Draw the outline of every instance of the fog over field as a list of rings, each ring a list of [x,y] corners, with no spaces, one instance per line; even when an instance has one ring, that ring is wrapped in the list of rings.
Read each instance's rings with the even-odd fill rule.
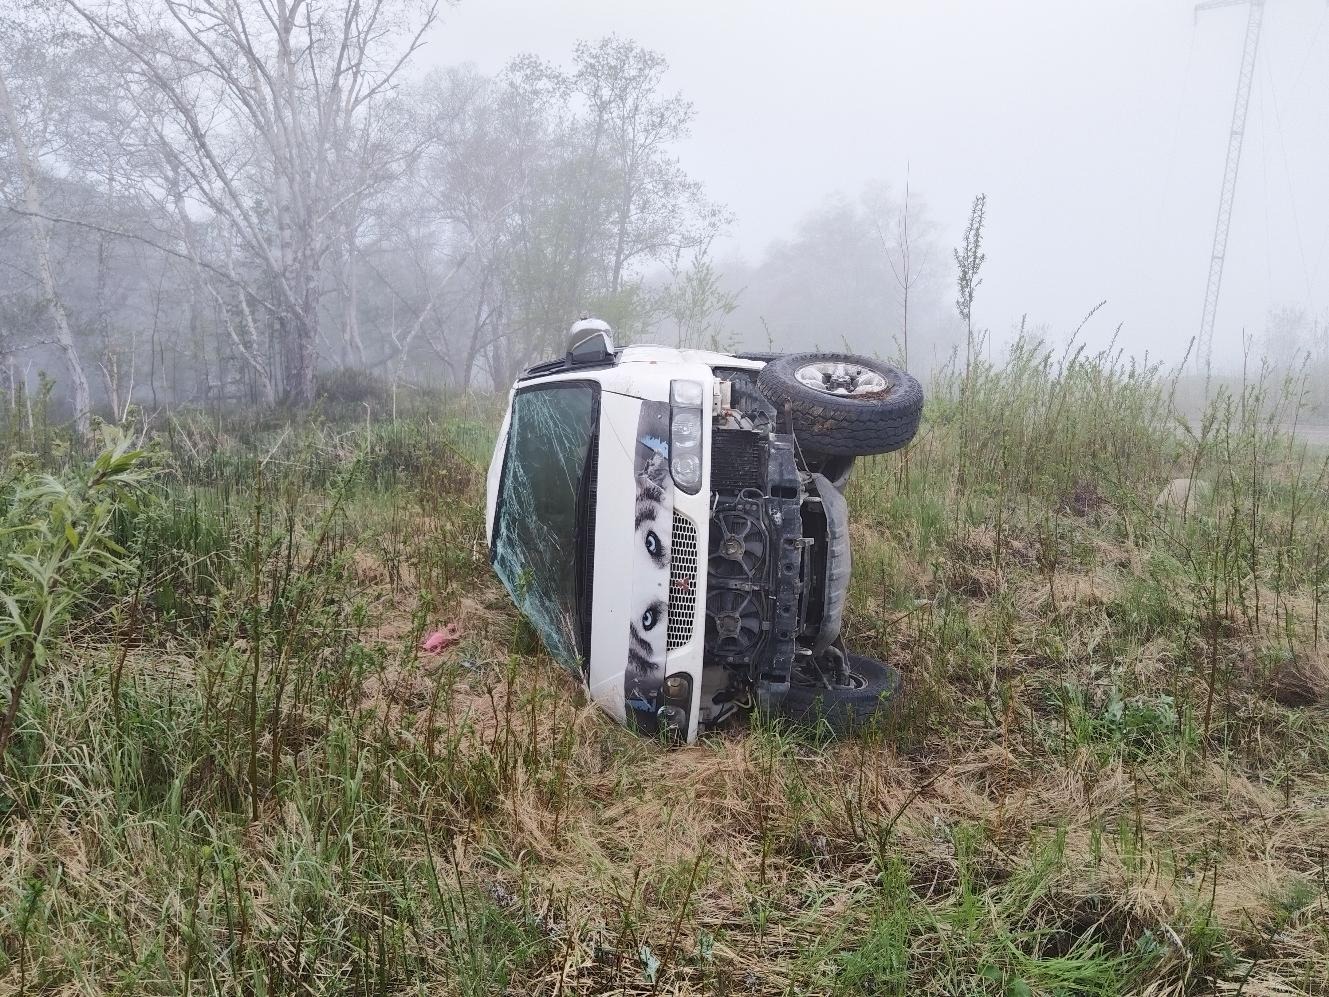
[[[1329,996],[1329,0],[0,0],[0,994],[532,997],[1154,997]]]
[[[1058,351],[1069,342],[1177,365],[1199,335],[1227,162],[1239,163],[1211,350],[1192,350],[1220,376],[1240,372],[1247,351],[1286,369],[1329,363],[1329,185],[1322,180],[1329,144],[1329,5],[1312,0],[1073,4],[1034,0],[1008,5],[941,3],[650,3],[397,0],[345,3],[22,0],[0,14],[0,356],[0,381],[11,399],[38,391],[41,372],[55,379],[50,399],[82,414],[178,404],[310,402],[337,377],[411,387],[504,388],[521,368],[560,351],[569,321],[588,312],[612,322],[620,339],[733,349],[847,348],[900,360],[925,377],[961,353],[999,360],[1020,332]],[[955,251],[971,229],[978,278],[968,320],[957,306]],[[1241,157],[1229,158],[1236,94],[1248,94]]]
[[[498,69],[516,47],[556,59],[578,39],[614,30],[667,55],[671,82],[697,104],[698,118],[680,153],[689,168],[737,217],[723,249],[752,262],[831,197],[854,197],[868,184],[884,180],[898,191],[908,175],[940,227],[945,284],[953,284],[949,247],[957,243],[974,193],[989,194],[986,279],[975,305],[976,319],[1002,339],[1025,314],[1059,338],[1101,299],[1108,303],[1083,335],[1100,344],[1122,323],[1120,342],[1133,351],[1178,360],[1199,324],[1247,12],[1241,6],[1195,15],[1185,0],[1138,0],[1097,4],[1037,0],[992,4],[945,0],[936,3],[760,2],[628,4],[575,0],[534,10],[517,0],[458,5],[428,49],[428,59]],[[1329,29],[1320,0],[1269,0],[1265,15],[1216,332],[1216,363],[1235,363],[1243,332],[1261,334],[1271,307],[1290,305],[1321,315],[1329,301],[1329,102]]]

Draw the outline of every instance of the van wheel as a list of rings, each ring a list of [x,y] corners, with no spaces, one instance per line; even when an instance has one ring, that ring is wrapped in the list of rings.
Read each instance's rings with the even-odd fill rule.
[[[792,674],[789,688],[780,707],[780,713],[795,724],[814,726],[825,723],[836,736],[843,736],[865,728],[892,705],[901,685],[901,675],[894,667],[871,658],[847,653],[847,683],[833,682],[828,689],[816,673],[797,669]]]
[[[783,413],[787,405],[792,417],[794,435],[803,449],[831,455],[850,456],[886,453],[901,449],[912,440],[918,429],[924,398],[920,383],[908,373],[874,359],[835,353],[786,354],[767,363],[758,376],[758,390]]]

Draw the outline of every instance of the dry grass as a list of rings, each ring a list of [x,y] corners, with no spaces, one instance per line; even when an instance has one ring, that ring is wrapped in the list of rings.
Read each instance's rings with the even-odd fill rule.
[[[638,738],[589,707],[574,682],[546,658],[489,573],[479,540],[479,474],[455,466],[455,440],[437,430],[393,430],[363,446],[291,437],[291,522],[244,487],[245,463],[206,455],[208,439],[190,437],[198,457],[145,520],[159,549],[143,552],[153,580],[122,658],[123,627],[99,623],[73,635],[36,687],[0,793],[0,993],[843,994],[1289,994],[1329,992],[1325,849],[1329,842],[1329,678],[1318,624],[1319,542],[1329,511],[1313,496],[1296,512],[1300,542],[1285,541],[1292,501],[1282,492],[1254,517],[1257,547],[1234,531],[1252,517],[1175,518],[1152,508],[1159,483],[1189,461],[1155,442],[1152,463],[1130,470],[1074,419],[1046,425],[1082,442],[1080,467],[1003,473],[999,446],[986,465],[957,462],[954,425],[942,407],[917,445],[907,480],[896,457],[865,461],[851,489],[856,563],[849,629],[855,645],[904,669],[909,698],[881,729],[840,744],[764,722],[675,751]],[[451,622],[463,639],[438,656],[418,652],[421,633]],[[1216,474],[1215,507],[1246,501]],[[103,594],[104,622],[125,608],[124,592]],[[1010,415],[1011,434],[1039,432],[1040,420]],[[114,710],[108,677],[122,659],[124,675]]]

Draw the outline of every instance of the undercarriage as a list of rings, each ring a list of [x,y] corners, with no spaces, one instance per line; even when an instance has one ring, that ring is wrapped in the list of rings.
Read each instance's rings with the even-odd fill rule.
[[[751,371],[718,371],[728,403],[720,408],[712,438],[711,512],[708,541],[703,722],[716,726],[733,713],[733,704],[749,705],[771,714],[779,711],[794,682],[819,681],[827,668],[831,682],[843,667],[845,657],[834,652],[849,576],[846,510],[838,490],[825,476],[813,472],[772,405],[758,393]],[[821,495],[827,489],[835,494],[828,504]]]

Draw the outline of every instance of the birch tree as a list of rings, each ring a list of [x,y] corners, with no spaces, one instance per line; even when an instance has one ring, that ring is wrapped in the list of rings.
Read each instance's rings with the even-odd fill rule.
[[[325,263],[346,233],[344,210],[390,179],[406,154],[384,141],[377,121],[392,98],[399,74],[437,18],[438,0],[340,0],[319,4],[303,0],[162,0],[149,4],[64,0],[105,44],[126,53],[126,84],[139,90],[143,102],[158,100],[164,110],[162,134],[182,179],[183,212],[209,215],[228,228],[237,247],[257,265],[259,284],[252,299],[273,312],[278,326],[285,397],[296,405],[313,402],[317,360],[326,337],[321,326]]]
[[[610,36],[595,42],[580,42],[575,51],[575,66],[571,79],[572,88],[585,101],[591,169],[607,165],[613,169],[607,212],[612,240],[609,292],[616,295],[622,289],[625,272],[634,260],[703,246],[729,219],[725,212],[706,202],[701,184],[687,176],[671,152],[688,134],[696,109],[680,95],[664,92],[664,78],[669,65],[663,56],[630,40]]]
[[[52,258],[50,234],[40,186],[40,167],[21,123],[14,95],[6,78],[9,60],[0,58],[0,115],[6,128],[21,190],[22,212],[25,218],[35,267],[40,283],[42,309],[49,314],[56,347],[62,359],[69,382],[70,400],[73,407],[76,433],[82,438],[87,434],[92,406],[89,384],[74,338],[64,301],[61,295]],[[16,23],[0,21],[0,27],[6,31],[12,45],[30,43]]]

